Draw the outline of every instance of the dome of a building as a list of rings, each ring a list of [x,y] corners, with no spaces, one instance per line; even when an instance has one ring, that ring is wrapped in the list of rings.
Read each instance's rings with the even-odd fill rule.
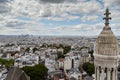
[[[118,41],[114,34],[109,26],[109,21],[106,21],[105,26],[102,31],[98,37],[96,41],[95,48],[95,54],[104,55],[110,56],[114,56],[118,55]],[[110,19],[108,15],[103,19],[107,19],[106,20],[112,19],[111,18]],[[110,14],[108,10],[108,13],[106,9],[106,13],[104,14]]]

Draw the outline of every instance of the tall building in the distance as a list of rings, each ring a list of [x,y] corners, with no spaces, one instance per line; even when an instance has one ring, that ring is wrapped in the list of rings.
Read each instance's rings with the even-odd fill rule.
[[[105,17],[106,18],[102,18],[105,20],[105,25],[102,31],[98,37],[95,44],[94,56],[95,72],[95,80],[117,80],[117,74],[118,60],[119,50],[118,45],[118,41],[117,39],[111,30],[110,26],[109,25],[109,20],[112,19],[108,16],[112,13],[110,13],[108,8],[107,7],[105,14],[104,13]]]

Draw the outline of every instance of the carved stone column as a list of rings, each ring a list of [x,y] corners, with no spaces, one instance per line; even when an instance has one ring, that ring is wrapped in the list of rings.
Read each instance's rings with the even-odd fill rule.
[[[106,76],[105,72],[105,68],[102,68],[101,71],[101,80],[104,80]]]
[[[117,75],[117,69],[113,69],[112,74],[112,80],[118,80]]]
[[[100,68],[98,66],[96,72],[97,70],[96,74],[97,72],[97,78],[95,79],[100,80]]]
[[[107,68],[107,80],[111,80],[111,69],[109,68]]]
[[[97,80],[97,67],[95,65],[95,80]]]
[[[117,68],[113,70],[115,70],[115,79],[113,80],[118,80],[117,73]]]
[[[112,80],[115,80],[116,72],[115,74],[115,69],[113,69],[112,74]]]

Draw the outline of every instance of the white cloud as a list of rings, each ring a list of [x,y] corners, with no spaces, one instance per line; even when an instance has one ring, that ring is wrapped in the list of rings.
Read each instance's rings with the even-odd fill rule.
[[[41,1],[47,3],[45,2],[56,3],[61,3],[65,1],[66,0],[39,0]]]
[[[24,15],[34,17],[47,17],[52,16],[61,15],[68,12],[71,13],[78,14],[80,13],[85,14],[94,13],[92,12],[96,13],[100,10],[98,9],[101,9],[101,6],[99,2],[95,1],[90,1],[86,2],[88,1],[85,2],[77,1],[77,3],[71,2],[73,3],[69,3],[66,1],[64,1],[64,3],[55,4],[51,3],[39,3],[35,0],[13,0],[15,1],[11,2],[12,13],[20,15]]]
[[[103,1],[105,7],[109,7],[115,9],[115,8],[119,9],[120,5],[120,0],[100,0]]]
[[[102,23],[90,24],[92,25],[88,24],[84,24],[70,25],[64,25],[52,28],[48,27],[47,27],[43,24],[31,21],[30,22],[26,22],[22,25],[17,25],[20,23],[24,23],[21,21],[17,22],[17,20],[16,20],[12,22],[9,22],[16,27],[8,27],[10,26],[1,27],[0,35],[1,34],[5,34],[9,35],[9,33],[12,34],[16,34],[14,33],[19,34],[26,34],[41,35],[78,35],[85,36],[94,35],[98,35],[101,31],[104,26],[104,24]],[[110,24],[111,27],[113,31],[117,36],[118,34],[119,36],[120,24]]]
[[[112,17],[112,22],[119,22],[120,20],[120,16],[119,18],[120,15],[120,11],[115,10],[111,10],[111,14],[112,13],[110,16]]]
[[[100,29],[103,29],[101,28],[98,30],[96,32],[96,29],[97,25],[95,24],[96,25],[83,24],[79,24],[77,25],[72,25],[74,26],[69,25],[61,26],[54,28],[50,29],[51,32],[57,31],[55,32],[59,34],[55,34],[58,35],[79,35],[88,36],[89,34],[94,35],[95,32],[97,36],[100,31]]]
[[[89,21],[97,21],[98,20],[98,16],[95,15],[89,16],[84,15],[82,18],[83,23],[84,22]]]
[[[9,5],[8,0],[0,0],[0,13],[4,13],[8,12],[9,8]]]
[[[81,18],[79,16],[75,16],[65,13],[62,14],[58,16],[57,16],[53,17],[55,16],[46,18],[49,20],[58,21],[62,21],[66,20],[67,21],[77,19]]]
[[[76,35],[87,36],[94,35],[92,36],[96,35],[99,35],[102,30],[104,26],[104,24],[102,23],[98,23],[90,25],[88,24],[82,24],[74,25],[70,26],[72,25],[59,26],[55,28],[50,28],[49,30],[51,34],[54,34],[54,30],[57,34],[55,35]],[[112,31],[116,34],[114,35],[119,35],[120,31],[119,33],[120,27],[119,28],[120,24],[111,24],[110,27],[111,25]]]
[[[99,16],[101,17],[101,14],[103,17],[104,8],[103,10],[103,5],[98,2],[99,1],[93,0],[64,0],[60,1],[56,0],[57,1],[49,0],[51,1],[45,0],[46,1],[36,0],[12,0],[11,2],[8,0],[5,1],[1,0],[3,1],[2,5],[0,2],[1,9],[0,7],[0,12],[2,12],[2,14],[0,14],[0,25],[1,31],[0,29],[0,34],[10,34],[8,33],[15,34],[35,34],[39,35],[48,34],[69,35],[87,35],[91,34],[92,35],[99,34],[99,33],[102,29],[104,25],[105,24],[99,23],[101,24],[87,24],[80,22],[80,24],[72,25],[67,25],[61,24],[61,26],[52,27],[50,28],[38,20],[44,20],[63,21],[69,21],[73,20],[80,19],[84,22],[92,21],[95,22],[98,20]],[[105,0],[103,1],[105,6],[109,5],[112,13],[111,17],[113,18],[113,22],[116,22],[120,20],[119,15],[120,15],[120,11],[119,10],[113,10],[114,7],[116,9],[116,8],[118,9],[119,4],[118,4],[120,1],[118,0]],[[118,26],[120,25],[112,23],[111,26],[113,26],[115,33],[119,31],[116,29],[116,25],[118,29]],[[26,17],[33,20],[31,20],[31,21],[23,19],[17,19],[17,17]],[[3,10],[5,7],[5,11]],[[7,1],[9,2],[6,2]],[[116,4],[113,4],[114,3]],[[112,7],[113,5],[113,8]]]
[[[68,11],[72,13],[78,13],[76,14],[80,13],[85,14],[89,14],[94,12],[94,14],[98,12],[101,8],[102,7],[100,3],[96,1],[93,0],[91,1],[86,2],[88,1],[85,2],[81,2],[68,4],[66,2],[66,5],[70,6],[68,7]]]

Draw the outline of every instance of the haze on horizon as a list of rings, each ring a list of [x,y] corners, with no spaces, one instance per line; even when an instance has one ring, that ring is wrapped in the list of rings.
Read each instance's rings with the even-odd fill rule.
[[[27,34],[32,35],[52,35],[61,36],[68,35],[75,36],[73,35],[80,36],[94,36],[99,34],[104,26],[104,21],[103,19],[105,10],[108,6],[111,13],[110,17],[112,17],[112,19],[110,22],[110,26],[115,34],[116,36],[120,36],[120,4],[120,0],[0,0],[0,35],[23,35]]]

